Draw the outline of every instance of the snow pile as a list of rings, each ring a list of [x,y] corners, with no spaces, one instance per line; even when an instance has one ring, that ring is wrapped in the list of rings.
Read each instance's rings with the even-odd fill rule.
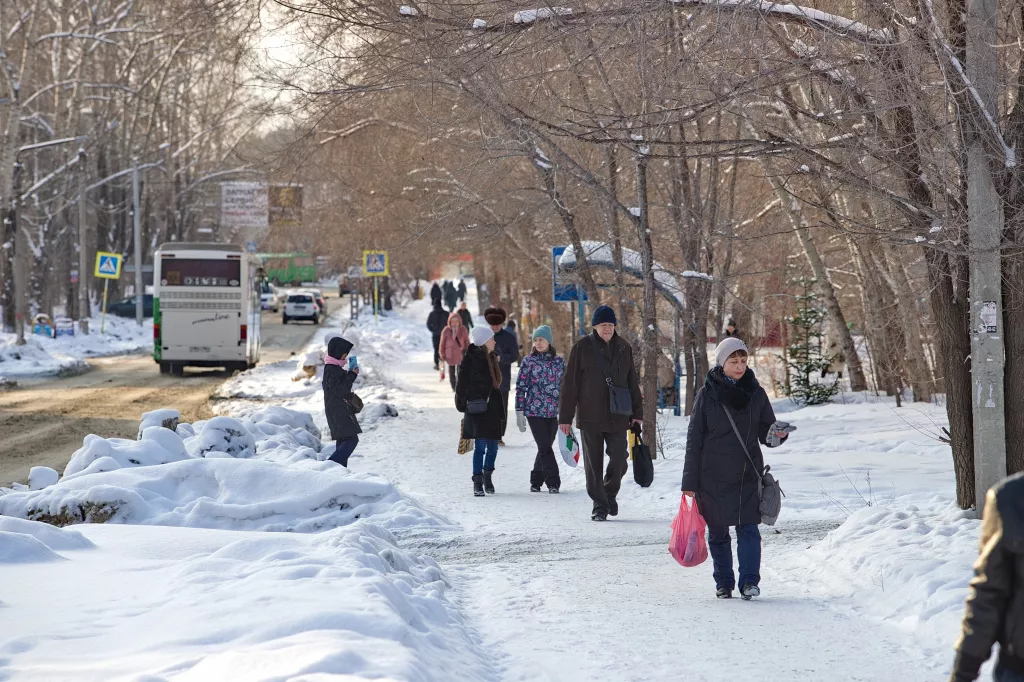
[[[140,422],[138,439],[141,440],[143,432],[150,427],[162,427],[174,431],[177,427],[180,421],[180,411],[173,409],[160,409],[152,411],[143,414]]]
[[[528,24],[533,23],[539,20],[548,19],[558,16],[563,17],[572,16],[574,11],[570,8],[564,7],[543,7],[538,9],[524,10],[516,12],[513,17],[514,23],[521,24]]]
[[[170,463],[187,459],[189,455],[182,440],[177,434],[161,427],[148,427],[143,433],[141,439],[136,441],[119,438],[103,438],[94,434],[87,435],[83,442],[83,446],[73,454],[64,472],[65,480],[70,477],[113,471],[128,467],[144,467]]]
[[[31,334],[31,328],[26,329],[26,345],[16,346],[16,334],[0,332],[0,376],[15,377],[52,375],[83,366],[85,358],[148,352],[152,351],[152,319],[146,320],[141,328],[132,319],[107,316],[104,335],[99,333],[100,321],[98,316],[90,320],[91,334],[84,336],[77,333],[74,337],[64,336],[53,338]]]
[[[90,548],[94,545],[78,532],[56,528],[46,524],[22,519],[0,516],[0,565],[14,563],[35,563],[49,561],[57,561],[64,558],[56,552],[66,550]]]
[[[59,480],[59,476],[58,472],[51,468],[42,466],[35,466],[30,469],[29,479],[29,489],[34,490],[40,490],[54,484]]]
[[[192,426],[198,430],[195,436],[185,439],[184,444],[190,455],[196,457],[215,458],[219,457],[250,458],[256,454],[256,445],[255,438],[239,420],[221,416]]]

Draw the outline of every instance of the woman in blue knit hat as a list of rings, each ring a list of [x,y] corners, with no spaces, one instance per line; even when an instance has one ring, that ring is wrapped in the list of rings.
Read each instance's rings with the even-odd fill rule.
[[[542,484],[546,484],[549,493],[558,493],[560,488],[560,474],[553,447],[558,428],[558,407],[560,386],[565,367],[565,361],[557,355],[550,326],[545,325],[537,328],[533,334],[533,351],[521,363],[516,385],[516,401],[515,406],[519,431],[525,432],[528,424],[539,450],[530,477],[530,488],[532,492],[540,492]]]

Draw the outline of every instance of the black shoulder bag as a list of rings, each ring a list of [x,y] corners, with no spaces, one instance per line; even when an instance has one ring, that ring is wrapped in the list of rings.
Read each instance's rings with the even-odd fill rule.
[[[611,374],[611,365],[601,352],[599,347],[593,336],[589,336],[594,351],[598,358],[598,362],[602,369],[608,389],[609,397],[609,409],[611,414],[632,416],[633,411],[631,395],[629,389],[621,387],[615,386]]]
[[[762,518],[762,522],[768,525],[775,525],[781,510],[782,500],[785,496],[779,483],[770,472],[770,466],[765,466],[763,472],[759,472],[757,467],[735,422],[729,408],[723,403],[723,408],[747,458],[758,478],[759,512]]]

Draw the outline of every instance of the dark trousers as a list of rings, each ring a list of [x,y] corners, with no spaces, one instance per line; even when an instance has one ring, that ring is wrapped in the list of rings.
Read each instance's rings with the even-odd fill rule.
[[[538,447],[538,451],[530,478],[531,486],[540,487],[543,482],[549,488],[560,488],[560,474],[554,451],[552,447],[558,430],[558,418],[528,417],[528,422],[534,439]]]
[[[334,453],[330,458],[330,460],[347,467],[349,458],[359,443],[358,435],[353,437],[336,441],[336,448]]]
[[[501,391],[502,404],[501,425],[501,439],[503,439],[507,428],[508,420],[508,407],[510,391],[504,390],[506,391]]]
[[[743,524],[736,526],[737,550],[739,566],[740,588],[750,584],[758,585],[760,580],[761,546],[761,538],[757,524]],[[716,587],[731,589],[736,587],[732,553],[731,539],[728,526],[709,526],[708,542],[709,552],[713,560]]]
[[[450,382],[453,392],[456,388],[457,384],[457,373],[459,366],[455,365],[448,365],[448,370]]]
[[[434,335],[432,341],[433,339],[433,347],[434,351],[433,362],[436,370],[440,362],[440,358],[439,349],[440,345],[441,337],[440,335]]]
[[[593,511],[607,514],[609,509],[609,500],[615,500],[621,486],[621,481],[628,469],[627,452],[627,432],[605,433],[585,430],[581,430],[587,487],[588,494],[593,501]],[[604,468],[604,456],[606,446],[609,461],[606,472]]]

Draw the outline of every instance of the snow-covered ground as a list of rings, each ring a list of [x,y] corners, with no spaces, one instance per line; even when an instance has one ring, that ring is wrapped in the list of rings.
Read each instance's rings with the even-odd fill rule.
[[[323,460],[331,450],[314,435],[326,429],[318,380],[292,382],[297,363],[259,368],[225,384],[218,410],[238,419],[143,431],[143,441],[88,440],[65,479],[48,489],[0,494],[0,513],[20,517],[60,516],[62,510],[102,511],[110,520],[59,530],[35,522],[0,517],[0,679],[348,680],[625,681],[636,680],[935,680],[947,675],[977,541],[979,523],[955,508],[949,451],[933,437],[945,420],[939,408],[916,405],[900,408],[874,398],[799,410],[780,400],[776,410],[799,428],[786,446],[767,455],[787,495],[779,524],[764,533],[763,598],[753,602],[715,600],[710,561],[694,569],[681,569],[667,552],[668,527],[678,506],[686,419],[665,417],[659,426],[663,451],[649,490],[624,480],[619,516],[604,524],[591,523],[583,471],[562,466],[562,495],[531,494],[527,482],[536,449],[512,422],[497,463],[495,496],[472,497],[470,455],[457,455],[458,421],[449,384],[432,371],[424,301],[377,323],[367,316],[352,325],[338,317],[322,337],[345,329],[364,368],[356,389],[366,402],[364,434],[347,470]]]
[[[107,315],[103,333],[99,333],[101,320],[99,316],[90,319],[90,335],[82,335],[76,330],[76,335],[53,338],[26,333],[26,345],[16,346],[16,334],[0,332],[0,377],[12,378],[53,375],[82,366],[85,359],[92,357],[100,357],[152,351],[153,325],[152,319],[146,319],[140,328],[133,319]]]

